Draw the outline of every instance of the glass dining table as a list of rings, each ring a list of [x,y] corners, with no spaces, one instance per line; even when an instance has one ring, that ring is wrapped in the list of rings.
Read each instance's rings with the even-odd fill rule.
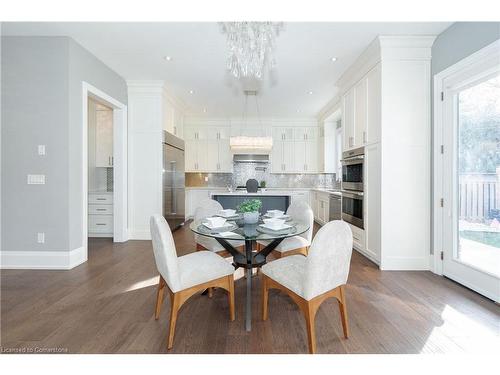
[[[302,234],[308,230],[309,226],[306,224],[288,221],[289,228],[281,231],[274,231],[261,226],[263,223],[260,217],[258,224],[246,224],[241,217],[232,221],[228,221],[228,226],[222,231],[212,230],[204,225],[204,219],[194,221],[190,224],[190,228],[195,234],[213,238],[223,246],[233,257],[233,266],[237,269],[241,267],[246,270],[246,294],[245,325],[246,331],[251,331],[251,310],[252,304],[251,300],[252,284],[252,269],[260,267],[265,264],[267,256],[286,238]],[[238,251],[231,243],[235,241],[241,241],[244,246],[245,253]],[[265,241],[269,244],[259,251],[255,250],[257,240]]]

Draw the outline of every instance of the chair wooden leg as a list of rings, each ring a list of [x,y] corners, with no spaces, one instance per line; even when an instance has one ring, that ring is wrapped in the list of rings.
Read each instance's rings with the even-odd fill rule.
[[[315,318],[316,310],[314,306],[310,303],[308,301],[305,313],[306,324],[308,339],[309,353],[313,355],[316,351],[316,346],[315,323]]]
[[[235,320],[235,315],[234,294],[234,277],[233,275],[229,275],[228,277],[227,275],[228,283],[228,299],[230,316],[230,320],[233,321]]]
[[[347,339],[349,335],[349,331],[348,320],[346,302],[345,293],[345,289],[344,285],[343,285],[339,287],[340,297],[339,301],[338,299],[340,313],[341,317],[344,336]]]
[[[163,300],[165,286],[166,284],[162,276],[160,275],[157,291],[156,305],[155,310],[155,320],[158,320],[159,318],[160,313]]]
[[[267,276],[263,275],[262,282],[262,318],[264,321],[268,319],[268,291]]]
[[[212,298],[213,296],[213,289],[215,288],[211,287],[207,289],[208,293],[207,293],[209,298]]]
[[[179,307],[180,309],[180,295],[177,293],[172,293],[171,296],[171,312],[170,317],[169,332],[167,349],[171,349],[173,346],[174,337],[177,318]]]

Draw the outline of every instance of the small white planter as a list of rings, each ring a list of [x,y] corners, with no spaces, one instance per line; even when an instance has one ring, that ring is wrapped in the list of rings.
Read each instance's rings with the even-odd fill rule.
[[[259,212],[257,211],[255,212],[244,212],[243,215],[244,222],[247,224],[255,224],[258,222],[259,216]]]

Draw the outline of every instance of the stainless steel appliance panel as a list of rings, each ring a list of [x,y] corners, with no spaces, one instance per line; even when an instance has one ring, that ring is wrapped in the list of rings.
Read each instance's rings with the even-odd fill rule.
[[[176,137],[168,133],[164,132],[163,155],[163,215],[169,224],[170,228],[173,230],[185,223],[185,181],[184,152],[183,141]]]
[[[342,195],[330,194],[329,203],[329,221],[336,220],[342,220]]]
[[[342,166],[342,181],[341,185],[343,190],[363,191],[364,175],[364,148],[359,148],[359,149],[347,151],[343,153],[343,159],[341,160]]]
[[[348,192],[342,191],[342,219],[347,222],[359,228],[364,229],[364,218],[363,211],[364,197],[362,193],[358,193]]]

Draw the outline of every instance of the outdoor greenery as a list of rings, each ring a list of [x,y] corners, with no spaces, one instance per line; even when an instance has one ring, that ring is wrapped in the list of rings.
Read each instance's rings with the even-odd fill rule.
[[[257,199],[252,199],[250,200],[246,200],[241,203],[237,208],[238,211],[243,213],[248,212],[258,212],[262,206],[262,201]]]
[[[497,76],[460,92],[458,99],[459,125],[459,169],[460,173],[496,173],[496,168],[500,166],[500,76]]]
[[[260,180],[260,187],[262,188],[266,188],[266,181],[262,180],[261,182]]]

